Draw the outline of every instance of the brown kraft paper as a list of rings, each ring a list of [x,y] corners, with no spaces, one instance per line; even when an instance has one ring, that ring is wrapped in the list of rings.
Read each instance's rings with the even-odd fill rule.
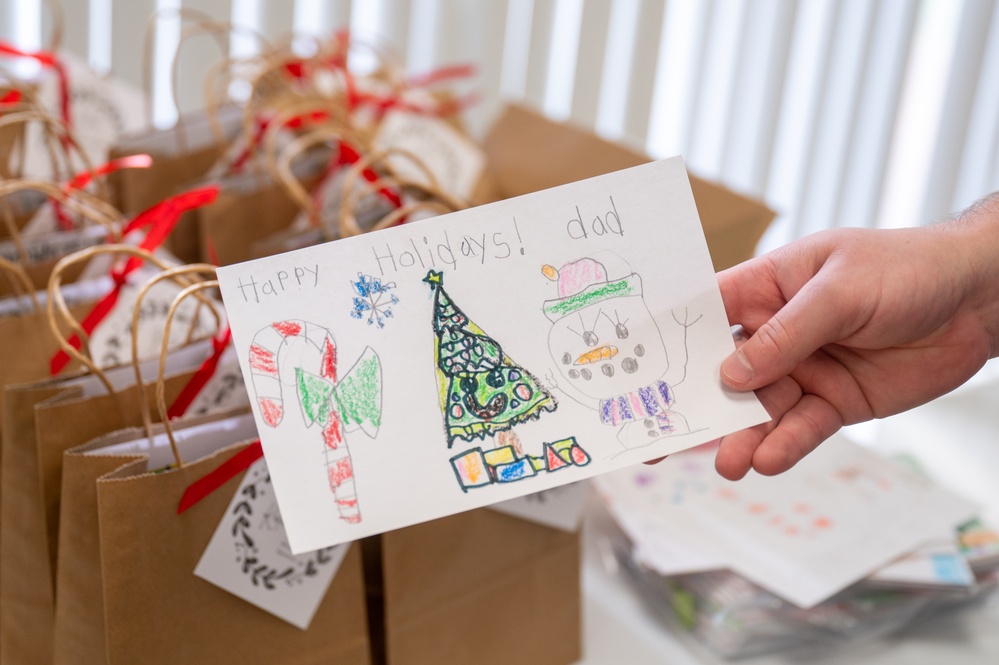
[[[108,664],[113,665],[197,663],[233,663],[271,665],[369,665],[370,659],[359,546],[351,546],[308,630],[304,631],[277,618],[198,577],[193,572],[240,481],[241,473],[180,516],[176,510],[185,489],[245,446],[239,443],[179,468],[156,474],[146,472],[144,461],[131,463],[101,478],[97,483],[103,588],[106,607]]]
[[[581,659],[580,543],[578,533],[569,533],[486,509],[480,509],[379,535],[382,589],[368,585],[376,604],[382,600],[385,654],[388,665],[508,665],[514,662],[528,662],[534,665],[569,665]]]
[[[624,146],[603,140],[591,132],[568,123],[555,122],[523,106],[511,105],[505,109],[488,134],[483,144],[487,159],[487,175],[480,184],[480,203],[517,196],[643,164],[652,160],[649,156]],[[753,257],[757,243],[776,214],[759,202],[736,193],[718,184],[690,175],[691,187],[715,270],[721,270]]]
[[[140,393],[134,385],[118,393],[117,397],[105,394],[83,398],[79,387],[59,388],[59,381],[8,388],[5,397],[5,416],[16,418],[10,427],[4,426],[2,466],[0,473],[4,498],[0,508],[0,658],[6,665],[51,663],[56,590],[55,584],[62,457],[66,450],[109,432],[128,426],[141,426]],[[166,379],[167,400],[172,400],[189,380],[193,371]],[[146,385],[147,398],[152,403],[155,388]]]

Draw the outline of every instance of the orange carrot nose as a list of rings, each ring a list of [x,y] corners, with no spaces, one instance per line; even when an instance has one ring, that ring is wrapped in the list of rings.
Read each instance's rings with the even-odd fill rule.
[[[612,358],[619,352],[617,347],[610,345],[603,345],[580,355],[576,360],[574,364],[579,365],[594,363]]]

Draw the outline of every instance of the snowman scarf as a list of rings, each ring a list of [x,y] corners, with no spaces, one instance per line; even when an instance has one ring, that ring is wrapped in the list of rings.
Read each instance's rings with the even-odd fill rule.
[[[602,422],[607,425],[617,425],[626,422],[648,418],[665,416],[674,401],[669,386],[664,382],[658,379],[654,384],[618,396],[601,399],[599,405],[599,411]]]

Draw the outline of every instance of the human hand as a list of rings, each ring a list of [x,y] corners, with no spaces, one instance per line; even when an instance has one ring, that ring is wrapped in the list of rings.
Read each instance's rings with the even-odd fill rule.
[[[722,381],[733,390],[755,390],[773,421],[723,437],[715,463],[719,474],[732,480],[743,477],[751,467],[768,476],[788,470],[843,425],[889,416],[932,400],[961,385],[997,353],[999,315],[999,201],[994,200],[969,211],[959,220],[929,227],[897,230],[838,229],[819,233],[720,273],[717,278],[731,324],[741,324],[751,335],[722,365]]]

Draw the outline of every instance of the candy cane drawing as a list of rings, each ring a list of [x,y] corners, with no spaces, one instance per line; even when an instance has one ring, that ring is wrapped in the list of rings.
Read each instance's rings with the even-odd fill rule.
[[[326,474],[342,520],[351,523],[361,522],[361,515],[355,488],[354,471],[345,435],[359,429],[372,438],[376,438],[381,419],[381,366],[378,355],[368,346],[344,376],[338,376],[337,349],[331,330],[316,324],[292,319],[274,323],[256,333],[249,350],[249,360],[253,387],[261,416],[269,427],[278,428],[291,408],[287,404],[290,395],[295,395],[306,429],[318,425],[322,434]]]

